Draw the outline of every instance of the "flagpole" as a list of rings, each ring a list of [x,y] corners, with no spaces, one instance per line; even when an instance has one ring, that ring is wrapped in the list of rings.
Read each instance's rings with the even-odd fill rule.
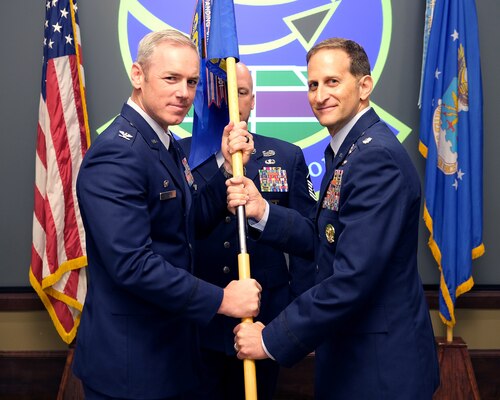
[[[77,69],[79,85],[82,103],[82,107],[87,143],[87,147],[89,146],[91,141],[90,134],[90,130],[89,126],[87,108],[85,91],[83,75],[81,70],[82,58],[80,53],[79,32],[77,29],[75,12],[73,0],[69,0],[70,8],[70,12],[74,37],[74,43],[77,62]]]
[[[239,206],[237,209],[238,233],[240,249],[238,256],[238,260],[239,280],[243,279],[250,278],[250,261],[246,243],[246,219],[244,206]],[[227,57],[226,64],[229,111],[230,121],[236,123],[240,122],[239,115],[238,92],[236,74],[236,61],[234,57]],[[255,361],[250,359],[243,359],[244,372],[245,394],[246,400],[257,400],[257,389]],[[237,177],[244,176],[242,152],[238,152],[232,155],[232,162],[233,176]],[[251,317],[242,318],[242,322],[246,322],[253,323],[253,318]]]

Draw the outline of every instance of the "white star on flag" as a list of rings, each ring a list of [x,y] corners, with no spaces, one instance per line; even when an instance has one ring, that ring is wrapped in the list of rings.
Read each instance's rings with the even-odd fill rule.
[[[58,24],[58,22],[56,22],[56,24],[51,26],[54,28],[54,32],[59,32],[60,34],[62,26]]]

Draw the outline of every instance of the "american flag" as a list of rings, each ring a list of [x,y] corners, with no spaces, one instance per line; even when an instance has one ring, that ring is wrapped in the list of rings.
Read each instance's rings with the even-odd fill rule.
[[[86,273],[84,268],[87,264],[84,230],[77,201],[75,186],[77,174],[90,140],[86,111],[77,4],[70,0],[51,0],[45,2],[46,14],[44,30],[42,78],[37,135],[32,254],[30,273],[30,282],[44,304],[62,340],[69,344],[75,338],[86,293]]]

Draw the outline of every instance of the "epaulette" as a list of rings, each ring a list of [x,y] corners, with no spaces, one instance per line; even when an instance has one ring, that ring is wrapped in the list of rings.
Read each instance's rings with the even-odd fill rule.
[[[132,144],[135,140],[138,134],[137,128],[135,126],[131,125],[125,128],[121,127],[117,130],[116,130],[114,135],[116,140],[122,141],[123,143],[127,143]]]

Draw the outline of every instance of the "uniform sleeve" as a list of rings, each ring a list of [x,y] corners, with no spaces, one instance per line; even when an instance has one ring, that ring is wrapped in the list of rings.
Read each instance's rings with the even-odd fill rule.
[[[387,150],[373,146],[370,150],[363,152],[363,157],[351,162],[348,176],[343,176],[343,186],[340,195],[343,200],[339,211],[339,223],[344,228],[338,237],[332,275],[297,298],[275,319],[264,329],[263,338],[268,350],[281,365],[290,366],[297,362],[313,350],[329,336],[334,335],[345,327],[346,323],[371,299],[386,274],[391,273],[391,260],[405,227],[409,206],[414,203],[412,189],[407,185],[396,162]]]
[[[88,256],[105,268],[110,279],[119,287],[146,301],[158,306],[174,314],[182,313],[183,317],[205,324],[218,311],[223,295],[222,289],[197,279],[185,269],[176,267],[155,251],[155,244],[151,237],[151,215],[148,205],[148,190],[147,161],[129,145],[121,144],[120,140],[111,145],[100,142],[95,144],[80,170],[77,183],[78,198],[88,240],[93,253]]]

